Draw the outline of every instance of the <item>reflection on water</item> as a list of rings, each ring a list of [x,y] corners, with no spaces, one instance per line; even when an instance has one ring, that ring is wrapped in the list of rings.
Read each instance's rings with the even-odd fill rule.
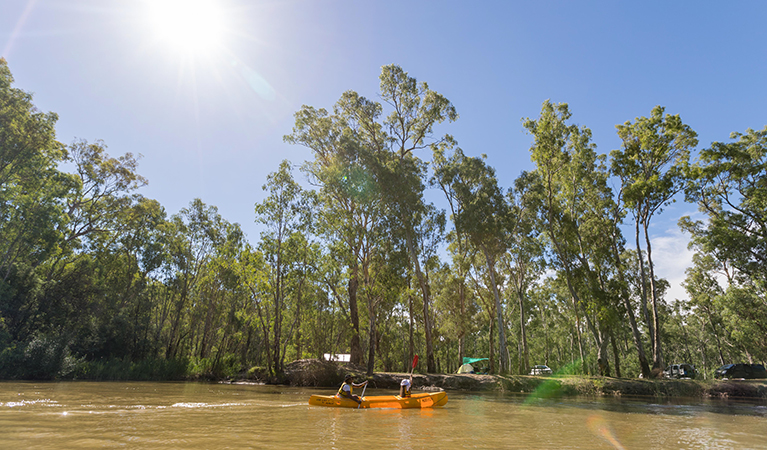
[[[30,383],[0,382],[0,448],[102,448],[109,447],[146,448],[317,448],[342,449],[399,448],[552,448],[627,449],[656,447],[680,449],[689,448],[765,448],[767,403],[711,401],[669,402],[582,398],[576,399],[529,399],[520,395],[450,392],[448,404],[441,408],[418,410],[389,410],[312,407],[307,404],[309,395],[332,390],[265,386],[188,383],[118,383],[100,382]],[[394,393],[382,390],[367,390],[371,396]]]

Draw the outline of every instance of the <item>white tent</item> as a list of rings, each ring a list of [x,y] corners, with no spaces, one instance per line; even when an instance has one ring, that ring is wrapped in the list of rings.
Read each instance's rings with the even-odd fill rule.
[[[346,362],[350,362],[350,354],[332,354],[326,353],[323,355],[325,360],[330,361]]]

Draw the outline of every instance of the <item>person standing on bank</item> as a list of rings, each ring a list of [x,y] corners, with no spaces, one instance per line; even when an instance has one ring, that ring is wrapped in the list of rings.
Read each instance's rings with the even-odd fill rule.
[[[367,385],[368,381],[367,380],[361,383],[357,384],[353,383],[353,377],[351,374],[347,374],[337,394],[337,397],[342,398],[348,398],[353,400],[360,404],[362,400],[358,395],[354,395],[352,391],[354,387],[361,387]]]

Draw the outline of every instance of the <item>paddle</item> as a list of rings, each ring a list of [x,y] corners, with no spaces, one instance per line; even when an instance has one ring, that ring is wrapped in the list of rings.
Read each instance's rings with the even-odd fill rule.
[[[367,386],[367,382],[363,388],[363,391],[361,396],[360,397],[360,403],[358,405],[358,410],[361,406],[361,404],[363,397],[364,399],[364,394]]]
[[[412,376],[414,369],[418,362],[419,358],[417,354],[416,354],[412,362],[411,377],[412,379]]]

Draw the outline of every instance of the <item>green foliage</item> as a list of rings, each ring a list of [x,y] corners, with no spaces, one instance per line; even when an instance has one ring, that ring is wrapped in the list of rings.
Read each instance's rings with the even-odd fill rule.
[[[686,173],[689,180],[686,190],[688,200],[697,202],[701,211],[707,215],[709,220],[705,226],[701,221],[693,222],[686,218],[680,222],[683,228],[692,233],[693,243],[703,252],[712,254],[720,261],[725,261],[744,275],[761,283],[767,282],[763,268],[767,262],[767,152],[767,127],[759,131],[748,129],[745,134],[733,133],[730,138],[738,140],[730,143],[714,142],[710,148],[701,151],[698,161],[686,167]]]
[[[676,115],[664,114],[665,108],[657,106],[652,110],[650,118],[643,117],[637,118],[634,123],[628,122],[616,126],[619,136],[623,142],[623,149],[611,152],[613,173],[622,179],[624,200],[630,209],[636,210],[640,220],[646,220],[655,213],[659,213],[663,208],[683,186],[682,169],[688,160],[690,152],[697,144],[697,134]]]
[[[106,360],[88,361],[81,361],[73,374],[73,378],[82,380],[109,381],[131,380],[138,381],[182,381],[190,378],[190,362],[185,358],[170,360],[154,358],[149,358],[134,362],[124,359],[111,358]]]
[[[32,95],[12,86],[13,78],[5,60],[0,57],[0,279],[6,280],[15,263],[22,261],[33,268],[47,259],[55,255],[61,242],[60,228],[66,220],[64,213],[64,197],[70,187],[69,178],[57,170],[57,164],[65,158],[66,153],[62,145],[55,140],[55,124],[58,118],[55,113],[41,113],[32,103]]]
[[[0,378],[42,380],[51,380],[70,377],[76,370],[77,361],[69,352],[69,339],[60,333],[53,334],[36,334],[30,341],[23,344],[12,343],[8,346],[4,346],[0,354]]]
[[[296,112],[294,129],[284,140],[311,148],[313,157],[300,166],[311,186],[305,188],[293,178],[294,164],[286,160],[264,181],[265,198],[254,206],[255,219],[265,230],[251,245],[238,224],[231,223],[198,198],[170,217],[158,202],[135,193],[148,182],[138,173],[138,155],[109,156],[105,142],[76,141],[67,147],[55,140],[56,114],[37,111],[30,94],[16,88],[6,62],[0,59],[0,378],[119,380],[171,380],[251,377],[280,380],[286,361],[350,352],[354,363],[367,364],[368,371],[408,371],[414,353],[422,356],[417,371],[455,371],[462,356],[490,357],[500,371],[527,373],[531,364],[547,364],[560,374],[598,374],[598,359],[620,366],[624,376],[636,376],[647,364],[640,360],[648,336],[657,350],[662,339],[668,361],[694,363],[710,374],[720,363],[767,359],[766,291],[767,129],[733,134],[733,142],[711,144],[693,164],[688,160],[697,135],[686,125],[657,106],[649,116],[617,126],[623,147],[611,153],[609,173],[606,155],[598,154],[588,128],[574,125],[568,105],[544,102],[539,118],[523,121],[534,140],[530,155],[536,169],[521,174],[506,192],[498,183],[495,170],[484,157],[467,156],[450,135],[438,133],[440,124],[458,119],[455,108],[447,99],[394,64],[382,68],[377,102],[347,90],[329,111],[306,106]],[[682,189],[707,215],[707,221],[681,220],[698,252],[685,284],[690,299],[674,304],[663,299],[669,283],[652,273],[651,247],[640,248],[639,233]],[[634,216],[639,251],[626,251],[620,224],[630,211]],[[426,183],[439,187],[448,199],[449,215],[425,200]],[[556,396],[566,385],[544,382],[536,396]],[[622,180],[619,193],[609,188],[610,175]],[[645,313],[647,297],[652,300],[654,318]],[[450,262],[439,260],[446,241]],[[603,382],[595,381],[587,387],[597,391]]]

